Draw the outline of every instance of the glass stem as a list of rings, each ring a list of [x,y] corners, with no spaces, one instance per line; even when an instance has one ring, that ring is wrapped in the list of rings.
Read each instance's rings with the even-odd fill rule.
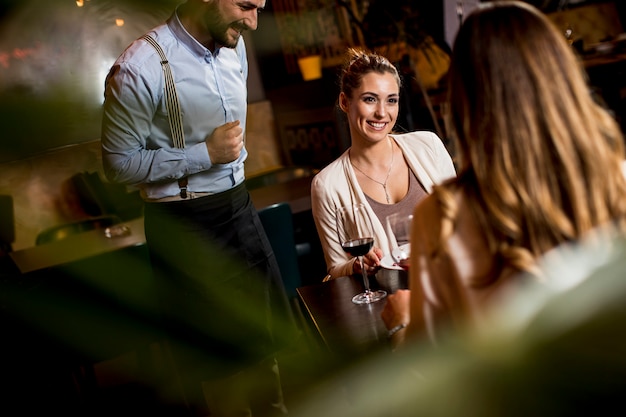
[[[361,266],[365,291],[365,293],[369,293],[370,291],[369,281],[365,267],[363,256],[359,256],[359,261]]]

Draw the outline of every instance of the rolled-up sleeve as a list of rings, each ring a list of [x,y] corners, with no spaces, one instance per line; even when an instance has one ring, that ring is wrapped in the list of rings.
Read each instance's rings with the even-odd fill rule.
[[[170,140],[166,132],[158,132],[165,127],[169,129],[169,125],[159,124],[157,119],[162,119],[167,123],[167,113],[158,118],[160,98],[162,89],[161,73],[138,68],[129,64],[115,65],[107,77],[105,89],[105,102],[103,110],[102,135],[103,164],[107,178],[111,181],[128,184],[151,183],[178,179],[195,172],[199,172],[211,168],[211,163],[204,143],[199,143],[185,149],[179,149],[157,142]],[[152,65],[156,67],[160,72],[160,65]]]

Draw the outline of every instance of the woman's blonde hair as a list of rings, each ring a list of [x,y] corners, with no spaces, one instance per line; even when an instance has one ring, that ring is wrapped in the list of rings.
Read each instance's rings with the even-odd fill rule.
[[[515,1],[484,3],[467,18],[456,36],[448,79],[449,104],[446,125],[455,142],[459,166],[459,178],[436,190],[447,218],[442,226],[447,235],[451,232],[458,210],[471,210],[484,230],[490,249],[503,266],[511,266],[518,270],[532,271],[539,256],[558,244],[579,238],[593,228],[617,220],[622,228],[626,217],[626,181],[621,170],[624,153],[623,137],[618,125],[611,115],[593,100],[580,63],[563,36],[547,17],[530,5]],[[453,190],[462,190],[470,207],[456,207],[452,195]]]

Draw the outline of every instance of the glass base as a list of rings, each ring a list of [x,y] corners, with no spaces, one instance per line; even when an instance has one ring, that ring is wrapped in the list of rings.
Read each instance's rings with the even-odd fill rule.
[[[386,291],[380,290],[374,291],[367,291],[356,295],[352,298],[352,302],[356,304],[367,304],[375,302],[381,300],[386,297],[387,294]]]

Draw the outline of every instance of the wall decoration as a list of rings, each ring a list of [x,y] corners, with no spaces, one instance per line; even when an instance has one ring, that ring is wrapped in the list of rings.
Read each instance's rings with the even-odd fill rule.
[[[286,67],[289,74],[299,73],[297,61],[299,57],[314,55],[321,55],[323,67],[335,66],[342,61],[346,47],[352,44],[350,34],[345,25],[345,10],[336,7],[334,0],[273,0],[272,4],[277,27],[279,32]]]

